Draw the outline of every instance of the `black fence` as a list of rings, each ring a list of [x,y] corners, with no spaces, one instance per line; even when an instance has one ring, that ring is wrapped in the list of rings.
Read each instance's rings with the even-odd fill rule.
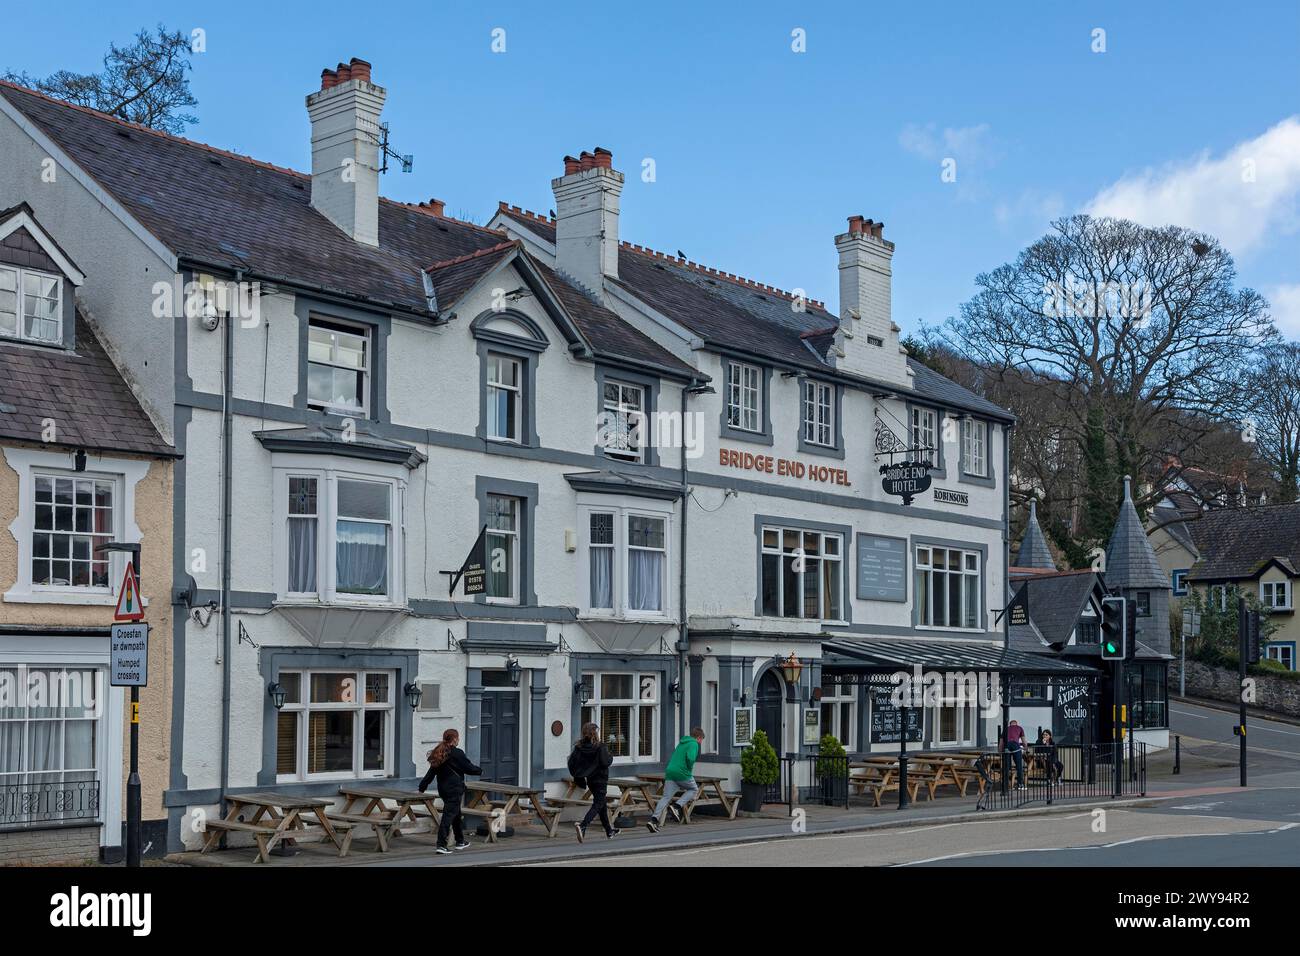
[[[1068,745],[1028,746],[1021,751],[990,752],[976,761],[976,769],[983,777],[985,788],[977,804],[977,809],[1012,809],[1036,803],[1050,804],[1060,800],[1146,795],[1146,744],[1130,741],[1080,746]]]
[[[96,781],[79,781],[18,784],[0,784],[0,830],[38,828],[63,824],[88,823],[97,821],[100,810],[100,783]]]
[[[802,804],[810,804],[849,807],[849,758],[845,756],[787,755],[779,758],[780,772],[778,781],[768,787],[764,803],[784,803],[791,809]]]

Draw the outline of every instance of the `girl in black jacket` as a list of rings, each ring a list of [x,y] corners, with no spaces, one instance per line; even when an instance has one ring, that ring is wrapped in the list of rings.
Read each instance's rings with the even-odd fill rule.
[[[448,831],[454,829],[456,851],[466,849],[470,846],[464,835],[461,805],[465,790],[464,779],[465,774],[478,775],[483,771],[471,762],[463,750],[458,747],[460,736],[457,730],[449,729],[444,732],[441,742],[428,754],[429,768],[418,786],[423,793],[436,776],[438,793],[443,802],[443,809],[437,833],[437,853],[446,854],[453,852],[447,846]]]
[[[608,839],[616,836],[620,831],[612,827],[607,813],[606,796],[610,767],[613,759],[608,747],[601,741],[599,727],[594,723],[587,723],[582,728],[582,735],[569,758],[568,767],[575,781],[584,781],[592,796],[592,804],[581,823],[575,823],[577,839],[583,843],[587,827],[598,814]]]

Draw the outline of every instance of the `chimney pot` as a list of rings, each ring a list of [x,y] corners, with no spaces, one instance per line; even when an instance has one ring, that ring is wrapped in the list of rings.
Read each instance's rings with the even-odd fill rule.
[[[579,172],[581,168],[580,160],[570,155],[566,155],[563,159],[565,175],[568,175]]]
[[[586,171],[592,168],[594,164],[594,157],[592,153],[584,150],[580,155],[580,168],[582,171]]]
[[[371,77],[371,63],[353,56],[349,65],[351,78],[369,82]]]
[[[320,89],[323,91],[332,88],[337,82],[336,74],[327,68],[321,72],[321,85]]]
[[[427,204],[434,214],[440,216],[444,216],[445,202],[435,198],[431,198]]]
[[[883,238],[883,222],[876,222],[872,227],[872,235],[876,238]]]
[[[612,152],[602,147],[596,147],[593,156],[593,164],[599,168],[612,169]]]
[[[351,75],[350,68],[347,64],[339,63],[336,69],[339,84],[344,83],[351,79]]]
[[[853,235],[862,233],[864,219],[861,215],[848,216],[848,233]]]

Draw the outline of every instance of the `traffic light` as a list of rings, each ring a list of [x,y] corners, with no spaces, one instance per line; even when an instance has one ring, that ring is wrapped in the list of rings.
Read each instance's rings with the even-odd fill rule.
[[[1105,660],[1122,660],[1126,657],[1127,645],[1127,607],[1129,602],[1123,597],[1105,597],[1102,602],[1101,645],[1101,658]]]
[[[1250,610],[1246,612],[1244,640],[1246,656],[1248,664],[1256,664],[1260,662],[1261,644],[1261,612],[1257,610]]]

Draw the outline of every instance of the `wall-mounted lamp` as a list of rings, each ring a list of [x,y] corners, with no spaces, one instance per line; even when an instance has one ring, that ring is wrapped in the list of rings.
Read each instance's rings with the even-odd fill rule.
[[[277,682],[273,682],[268,687],[268,693],[272,700],[277,711],[282,709],[286,700],[286,692],[282,686]]]
[[[506,659],[506,666],[507,674],[512,686],[519,686],[521,677],[522,668],[517,658],[513,656]]]
[[[422,697],[422,691],[418,684],[414,682],[407,682],[403,688],[403,692],[406,697],[410,707],[413,711],[418,708],[420,702]]]
[[[585,681],[580,680],[575,683],[574,687],[575,695],[579,698],[580,704],[584,706],[588,704],[591,698],[591,689]]]
[[[783,660],[781,664],[781,669],[784,677],[788,684],[794,685],[798,683],[803,666],[793,651],[788,657]]]
[[[670,689],[672,697],[674,703],[681,703],[682,699],[682,685],[680,680],[674,680],[670,685]]]
[[[77,473],[86,471],[87,457],[84,449],[77,449],[74,455],[74,469]]]

